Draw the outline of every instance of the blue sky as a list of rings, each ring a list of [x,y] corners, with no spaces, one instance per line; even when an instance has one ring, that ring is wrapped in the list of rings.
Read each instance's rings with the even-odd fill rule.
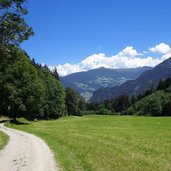
[[[127,47],[132,47],[132,49],[137,51],[136,57],[143,58],[145,53],[142,51],[147,51],[151,48],[164,42],[167,46],[171,45],[171,24],[170,20],[171,12],[171,0],[113,0],[52,0],[48,1],[36,0],[28,0],[26,6],[29,11],[29,13],[26,18],[27,22],[32,26],[36,35],[29,40],[22,44],[22,46],[30,56],[35,58],[37,62],[46,64],[50,66],[57,66],[61,65],[61,67],[67,63],[74,65],[82,65],[82,61],[93,55],[103,54],[104,57],[111,57],[116,55]],[[154,54],[154,59],[158,54]],[[140,51],[141,55],[137,55]],[[97,59],[100,56],[96,56]],[[163,53],[161,56],[166,54]]]

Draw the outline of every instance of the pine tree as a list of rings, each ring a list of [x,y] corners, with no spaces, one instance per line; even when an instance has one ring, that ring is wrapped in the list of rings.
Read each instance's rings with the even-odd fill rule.
[[[56,66],[53,72],[54,77],[59,80],[59,77],[58,72]]]

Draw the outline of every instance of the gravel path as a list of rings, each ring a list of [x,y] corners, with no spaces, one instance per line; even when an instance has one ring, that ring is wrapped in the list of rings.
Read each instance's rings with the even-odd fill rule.
[[[9,135],[10,139],[8,145],[3,149],[5,150],[0,151],[0,171],[57,171],[59,170],[56,165],[53,155],[51,151],[44,141],[37,137],[31,134],[26,133],[12,129],[4,127],[4,125],[0,123],[0,130]]]

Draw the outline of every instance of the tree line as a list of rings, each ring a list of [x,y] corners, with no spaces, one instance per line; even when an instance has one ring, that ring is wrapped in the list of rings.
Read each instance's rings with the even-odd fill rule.
[[[42,66],[30,60],[26,53],[21,49],[17,47],[7,47],[11,50],[6,54],[2,51],[0,51],[0,101],[1,99],[0,108],[0,115],[3,115],[14,118],[19,117],[24,117],[30,120],[36,119],[53,119],[58,118],[65,115],[79,115],[81,110],[85,107],[85,101],[77,92],[70,88],[64,89],[59,80],[58,74],[56,68],[52,73],[46,66]]]
[[[158,86],[155,88],[152,87],[147,90],[143,93],[141,93],[136,96],[134,95],[130,97],[126,94],[113,98],[109,100],[106,100],[100,103],[93,102],[87,104],[87,110],[88,110],[95,113],[100,113],[98,112],[102,110],[106,109],[106,113],[115,114],[120,113],[124,115],[135,115],[133,114],[142,115],[151,115],[155,116],[164,115],[169,115],[169,111],[171,114],[171,109],[170,105],[171,99],[169,99],[171,91],[171,78],[167,78],[166,80],[160,80]],[[157,93],[158,91],[161,97],[162,95],[162,99],[166,99],[164,100],[160,100],[158,103]],[[138,113],[138,112],[140,108],[142,108],[146,109]],[[136,104],[139,104],[137,108],[135,108]],[[154,96],[149,96],[152,95]],[[159,103],[162,102],[164,103]]]
[[[29,57],[24,50],[19,47],[22,42],[26,40],[31,36],[34,35],[33,29],[26,24],[24,17],[28,12],[24,7],[25,0],[0,0],[0,115],[4,115],[15,119],[18,117],[24,117],[30,120],[36,119],[53,119],[58,118],[65,115],[78,115],[84,106],[84,99],[76,92],[70,88],[64,89],[60,82],[57,70],[56,68],[52,73],[46,65],[42,66],[36,63],[34,59],[31,61]]]

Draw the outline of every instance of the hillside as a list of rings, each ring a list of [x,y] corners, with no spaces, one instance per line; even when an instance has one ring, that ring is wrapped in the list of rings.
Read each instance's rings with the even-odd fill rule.
[[[123,94],[134,95],[136,95],[143,92],[149,88],[151,87],[155,87],[158,83],[160,79],[165,79],[171,77],[171,58],[170,58],[166,60],[152,69],[150,70],[148,70],[143,73],[135,80],[128,81],[123,84],[120,86],[115,86],[111,88],[109,87],[105,88],[101,88],[93,93],[93,97],[89,100],[92,102],[94,101],[99,102],[103,101],[107,99],[110,99]]]
[[[129,108],[124,112],[122,113],[125,115],[139,115],[156,116],[171,116],[171,92],[169,89],[169,92],[163,91],[158,91],[148,96],[137,102]]]
[[[152,68],[148,67],[142,67],[131,69],[114,69],[102,68],[104,67],[100,68],[83,72],[76,73],[62,77],[60,79],[65,88],[67,87],[71,87],[81,94],[87,100],[91,97],[93,92],[102,87],[111,87],[120,85],[124,83],[129,80],[133,80],[137,78],[141,74],[146,71]]]

